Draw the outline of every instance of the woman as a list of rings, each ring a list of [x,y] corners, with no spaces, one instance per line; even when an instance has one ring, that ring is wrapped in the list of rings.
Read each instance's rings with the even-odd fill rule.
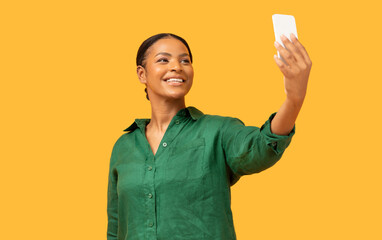
[[[284,37],[283,42],[286,48],[276,44],[275,46],[287,63],[285,63],[275,56],[275,61],[284,76],[286,99],[278,112],[272,114],[262,127],[245,126],[243,122],[236,118],[205,114],[194,107],[185,107],[185,97],[191,88],[193,80],[192,54],[187,42],[175,34],[158,34],[144,41],[138,50],[137,63],[137,74],[140,82],[146,86],[147,99],[151,102],[151,119],[137,119],[116,142],[111,155],[108,188],[108,222],[107,239],[125,239],[130,240],[151,239],[174,240],[180,239],[189,240],[232,240],[236,238],[230,204],[230,187],[238,181],[241,176],[259,172],[270,167],[278,161],[289,144],[295,132],[295,122],[305,96],[310,69],[312,64],[305,49],[295,37],[291,36],[292,42]]]

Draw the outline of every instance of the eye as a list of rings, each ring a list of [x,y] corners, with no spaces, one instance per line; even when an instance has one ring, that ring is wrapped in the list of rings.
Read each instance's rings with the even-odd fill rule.
[[[187,63],[189,63],[191,62],[187,59],[186,59],[181,60]]]
[[[164,62],[169,61],[165,58],[161,58],[156,62]]]

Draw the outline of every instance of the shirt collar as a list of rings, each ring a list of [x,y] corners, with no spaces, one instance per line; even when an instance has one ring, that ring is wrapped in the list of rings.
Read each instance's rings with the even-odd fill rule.
[[[186,108],[188,111],[193,120],[195,120],[195,121],[202,117],[204,114],[203,112],[199,110],[196,107],[190,106]]]
[[[196,108],[197,107],[190,106],[182,109],[177,112],[177,114],[173,117],[190,117],[195,121],[202,117],[205,114]],[[133,131],[138,127],[142,129],[146,127],[147,123],[150,122],[150,119],[144,118],[139,119],[137,118],[129,127],[124,130],[125,131]]]

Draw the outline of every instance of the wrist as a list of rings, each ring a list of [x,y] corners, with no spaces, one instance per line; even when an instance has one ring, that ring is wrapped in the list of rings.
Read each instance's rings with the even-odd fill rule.
[[[286,101],[289,105],[293,105],[295,107],[301,107],[303,104],[305,97],[306,96],[288,96],[287,94]]]

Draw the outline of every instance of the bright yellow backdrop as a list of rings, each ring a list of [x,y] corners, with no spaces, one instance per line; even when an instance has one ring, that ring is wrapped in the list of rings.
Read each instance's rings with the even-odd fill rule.
[[[273,111],[277,111],[285,99],[282,75],[273,59],[275,52],[271,15],[276,13],[295,15],[299,39],[308,51],[313,62],[306,100],[296,123],[296,135],[279,163],[262,173],[243,177],[232,189],[232,211],[238,240],[309,239],[382,239],[381,226],[381,140],[381,77],[380,16],[381,8],[376,1],[279,1],[147,1],[4,1],[0,4],[1,152],[0,180],[1,184],[0,224],[0,239],[106,239],[107,218],[106,213],[107,176],[112,145],[136,117],[150,117],[150,106],[135,73],[135,56],[140,43],[149,36],[162,32],[170,32],[182,36],[189,42],[194,58],[195,75],[193,88],[186,99],[186,104],[195,106],[205,113],[239,117],[246,125],[261,126]]]

